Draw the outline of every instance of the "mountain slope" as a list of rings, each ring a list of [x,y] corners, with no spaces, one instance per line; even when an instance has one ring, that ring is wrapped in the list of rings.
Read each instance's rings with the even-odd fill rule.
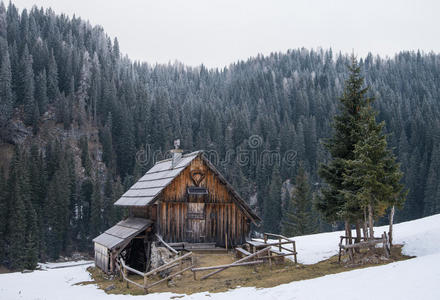
[[[260,289],[250,288],[239,288],[223,293],[201,293],[183,297],[181,299],[206,299],[206,295],[211,299],[233,299],[246,297],[256,299],[371,299],[372,292],[375,299],[438,299],[440,295],[438,284],[440,280],[440,214],[429,217],[395,225],[395,235],[396,242],[404,244],[403,252],[410,255],[418,255],[415,258],[386,265],[351,271],[321,277],[314,279],[294,282],[271,288]],[[80,286],[72,285],[78,282],[90,280],[90,275],[86,270],[87,266],[77,266],[61,269],[51,269],[25,274],[20,273],[0,274],[0,297],[6,299],[75,299],[81,298],[90,299],[134,299],[138,296],[120,295],[108,295],[103,291],[92,285]],[[307,263],[313,263],[326,258],[337,253],[338,237],[344,232],[333,232],[306,236],[296,237],[299,261]],[[173,295],[170,293],[144,295],[144,299],[168,299]],[[41,289],[42,284],[51,282],[51,289]],[[366,285],[372,287],[371,291],[362,292]],[[376,228],[377,232],[384,228]],[[52,268],[58,264],[51,264]]]

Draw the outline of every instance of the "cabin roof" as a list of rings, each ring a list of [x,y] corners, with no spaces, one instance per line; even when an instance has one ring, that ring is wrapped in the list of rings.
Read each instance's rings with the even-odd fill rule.
[[[173,168],[172,163],[172,159],[163,160],[158,162],[126,192],[122,195],[120,199],[115,202],[115,205],[122,206],[145,206],[152,203],[154,199],[158,196],[163,189],[171,183],[173,179],[177,177],[190,163],[194,159],[202,152],[200,151],[182,155],[180,160]]]
[[[100,244],[111,250],[122,244],[126,241],[128,241],[135,237],[138,234],[146,229],[151,226],[153,222],[147,219],[130,217],[125,220],[119,222],[114,226],[110,228],[100,235],[93,240],[93,242]]]
[[[145,206],[154,203],[159,195],[195,158],[199,156],[205,161],[209,168],[213,171],[232,193],[238,205],[254,223],[261,220],[252,210],[248,205],[239,195],[234,189],[218,171],[211,162],[202,155],[204,151],[195,151],[195,152],[184,154],[175,166],[172,166],[172,159],[163,160],[158,162],[126,192],[122,195],[120,199],[115,202],[115,205],[120,206]]]

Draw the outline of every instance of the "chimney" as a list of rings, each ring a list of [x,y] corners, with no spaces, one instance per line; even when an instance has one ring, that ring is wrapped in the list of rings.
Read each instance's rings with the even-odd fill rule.
[[[174,145],[175,149],[173,149],[170,151],[172,154],[172,161],[171,168],[175,168],[180,161],[181,159],[183,150],[181,149],[179,149],[180,143],[180,139],[176,139],[178,140],[174,140]]]

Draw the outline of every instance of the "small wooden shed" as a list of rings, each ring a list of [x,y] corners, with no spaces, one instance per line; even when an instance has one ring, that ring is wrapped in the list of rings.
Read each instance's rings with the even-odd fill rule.
[[[138,220],[145,220],[143,230],[147,223],[153,225],[152,230],[159,235],[168,243],[210,243],[220,247],[240,245],[244,243],[250,234],[251,223],[258,224],[260,219],[204,155],[202,151],[198,151],[183,155],[180,149],[172,150],[173,157],[162,161],[158,162],[114,204],[118,206],[123,206],[129,209],[130,218]],[[102,235],[112,235],[116,231],[112,228],[95,239],[95,258],[103,260],[95,264],[105,271],[105,257],[101,252],[119,253],[113,250],[128,244],[130,239],[140,232],[133,233],[125,238],[120,237],[123,241],[119,242],[117,248],[110,243],[99,242],[111,238]],[[109,271],[113,271],[112,263],[108,262]],[[109,257],[109,261],[113,260]]]
[[[119,222],[114,226],[110,228],[93,240],[95,252],[95,265],[107,273],[113,272],[114,268],[115,259],[133,239],[139,236],[143,238],[147,235],[147,231],[151,231],[152,221],[147,219],[130,217],[125,220]]]

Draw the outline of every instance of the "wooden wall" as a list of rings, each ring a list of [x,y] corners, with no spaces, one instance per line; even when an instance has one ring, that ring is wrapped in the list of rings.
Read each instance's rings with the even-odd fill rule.
[[[95,265],[101,269],[106,273],[110,272],[109,271],[109,250],[104,246],[97,243],[94,243],[95,253]]]
[[[202,159],[196,158],[191,163],[168,187],[164,189],[158,202],[157,223],[157,230],[167,242],[182,242],[182,241],[194,243],[201,242],[215,242],[219,246],[225,246],[226,236],[228,240],[228,245],[236,245],[244,243],[250,229],[250,221],[236,204],[232,194],[213,172],[206,166]],[[205,176],[198,186],[207,188],[209,195],[188,195],[186,188],[195,185],[191,176],[191,171],[201,171]],[[192,203],[199,203],[199,205],[192,205]]]

